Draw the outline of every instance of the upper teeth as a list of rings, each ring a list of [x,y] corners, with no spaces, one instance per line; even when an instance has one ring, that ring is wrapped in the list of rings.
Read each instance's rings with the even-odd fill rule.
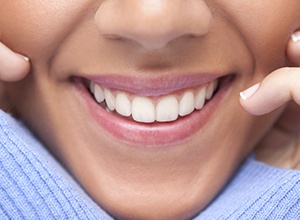
[[[132,116],[133,120],[138,122],[151,123],[155,121],[162,122],[167,122],[176,120],[180,116],[185,116],[192,113],[196,109],[202,109],[205,103],[205,100],[209,100],[212,98],[214,90],[216,89],[218,83],[217,79],[204,87],[196,89],[192,89],[186,90],[179,95],[171,94],[154,98],[141,96],[132,94],[122,91],[116,91],[105,88],[103,88],[92,81],[90,83],[90,90],[94,95],[95,99],[99,104],[105,101],[107,106],[110,111],[115,111],[121,115],[127,117]]]

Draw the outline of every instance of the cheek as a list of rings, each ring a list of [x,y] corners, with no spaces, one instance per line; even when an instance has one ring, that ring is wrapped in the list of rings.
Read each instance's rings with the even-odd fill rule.
[[[256,60],[256,64],[259,72],[263,72],[264,74],[272,69],[277,68],[280,66],[286,65],[286,58],[285,53],[286,45],[291,35],[300,25],[300,5],[298,0],[291,0],[287,3],[286,1],[275,1],[271,4],[267,1],[263,2],[259,0],[249,1],[233,0],[229,2],[224,0],[220,3],[224,9],[230,16],[231,22],[237,27]]]
[[[280,37],[276,35],[286,31],[292,29],[296,28],[300,26],[300,5],[298,0],[290,0],[287,4],[284,0],[275,1],[271,4],[268,2],[263,2],[259,0],[248,1],[234,0],[230,1],[230,3],[222,0],[221,7],[229,14],[231,18],[231,22],[237,25],[240,29],[240,31],[256,39],[255,41],[260,40],[266,41],[269,38],[275,39]]]
[[[28,56],[32,59],[40,57],[44,55],[45,51],[49,54],[56,49],[57,45],[62,41],[77,24],[82,19],[83,11],[85,11],[89,4],[90,0],[55,0],[51,1],[45,0],[28,1],[20,0],[9,1],[5,0],[0,0],[0,41],[2,42],[15,51],[22,53]]]

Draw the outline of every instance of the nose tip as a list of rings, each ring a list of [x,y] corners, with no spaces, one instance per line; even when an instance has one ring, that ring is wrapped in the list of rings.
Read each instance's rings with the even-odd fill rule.
[[[160,49],[164,47],[174,40],[184,36],[202,36],[208,32],[211,24],[212,16],[210,11],[206,4],[200,0],[123,0],[119,1],[115,0],[107,0],[102,3],[95,16],[95,21],[99,34],[108,38],[118,38],[133,41],[137,43],[144,48],[150,50]]]

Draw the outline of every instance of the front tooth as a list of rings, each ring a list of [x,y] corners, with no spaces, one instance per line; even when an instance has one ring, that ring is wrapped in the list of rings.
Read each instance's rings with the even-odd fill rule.
[[[132,103],[132,117],[135,121],[147,123],[151,123],[155,121],[155,109],[154,105],[150,99],[145,97],[134,97]]]
[[[194,95],[192,91],[189,91],[185,92],[179,103],[179,114],[180,116],[184,116],[189,114],[194,111],[195,105],[195,100]]]
[[[204,86],[198,93],[195,98],[195,108],[198,110],[203,108],[205,101],[206,89]]]
[[[116,110],[119,114],[127,117],[131,115],[131,103],[129,99],[125,93],[119,93],[116,97],[116,102],[115,106]]]
[[[115,98],[111,92],[107,89],[104,89],[104,92],[106,103],[110,111],[114,111],[115,109]]]
[[[156,120],[160,122],[164,122],[173,121],[177,119],[178,117],[179,109],[179,105],[177,100],[175,96],[170,95],[165,97],[160,100],[156,107]]]
[[[206,96],[205,96],[207,100],[210,100],[213,94],[214,90],[214,82],[211,82],[208,86],[206,92]]]
[[[103,90],[99,85],[95,84],[94,87],[93,91],[94,95],[95,98],[98,103],[100,103],[104,101],[104,99],[105,99]]]

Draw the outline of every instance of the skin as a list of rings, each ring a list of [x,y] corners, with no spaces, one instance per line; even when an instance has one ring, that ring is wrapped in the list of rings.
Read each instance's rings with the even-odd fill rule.
[[[256,147],[256,158],[268,164],[282,168],[289,169],[300,169],[300,146],[299,142],[300,120],[299,113],[300,95],[300,91],[298,87],[299,83],[299,68],[291,68],[285,67],[276,70],[263,79],[256,91],[248,97],[246,100],[240,99],[241,104],[245,110],[254,115],[264,115],[278,108],[283,105],[286,105],[286,109],[272,128]],[[300,42],[298,39],[297,41],[290,39],[288,43],[286,52],[288,57],[295,63],[300,63]],[[300,32],[296,31],[294,35],[299,36]],[[275,99],[272,97],[278,97]]]
[[[286,49],[291,34],[300,28],[300,6],[297,0],[290,0],[288,4],[283,0],[272,3],[257,1],[222,0],[218,1],[149,0],[97,1],[88,0],[48,1],[37,0],[33,2],[0,0],[0,41],[9,48],[30,58],[31,69],[29,75],[23,80],[13,83],[4,83],[3,87],[7,95],[9,103],[19,117],[23,118],[44,143],[75,177],[96,202],[114,216],[123,219],[184,219],[192,217],[203,209],[213,198],[225,184],[239,165],[270,130],[283,111],[281,108],[259,117],[248,114],[239,106],[238,95],[241,90],[260,81],[269,73],[281,67],[294,65],[295,59],[289,59]],[[210,72],[235,73],[235,79],[207,125],[187,139],[168,148],[144,149],[121,141],[108,135],[103,129],[96,124],[76,95],[74,82],[70,80],[74,75],[84,78],[89,72],[96,75],[119,74],[151,78],[164,76],[183,75],[189,72]],[[13,81],[24,77],[30,64],[15,54],[10,56],[18,60],[20,67],[8,75],[5,70],[0,69],[2,80]],[[257,104],[247,104],[255,96],[240,101],[246,111]],[[276,107],[286,103],[284,99]]]

